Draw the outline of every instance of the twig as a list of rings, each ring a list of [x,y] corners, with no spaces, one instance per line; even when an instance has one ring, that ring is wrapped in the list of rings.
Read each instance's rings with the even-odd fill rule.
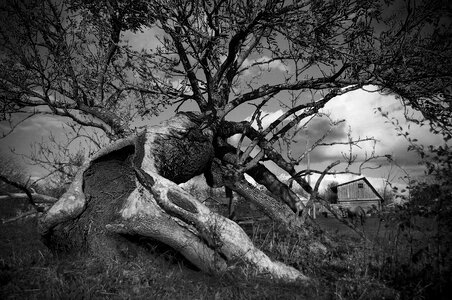
[[[35,203],[54,203],[58,201],[58,199],[50,196],[36,193],[31,193],[32,196]],[[11,199],[28,199],[28,195],[24,193],[9,193],[6,195],[0,195],[0,200]]]
[[[30,210],[15,217],[4,220],[2,220],[2,224],[6,224],[9,223],[14,222],[21,219],[31,215],[34,215],[38,213],[38,211]]]

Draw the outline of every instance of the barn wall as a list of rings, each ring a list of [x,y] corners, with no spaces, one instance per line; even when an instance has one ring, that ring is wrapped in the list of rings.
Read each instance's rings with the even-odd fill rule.
[[[380,199],[376,199],[374,200],[362,200],[342,201],[338,201],[338,204],[343,207],[352,207],[361,206],[365,211],[369,210],[372,206],[373,205],[375,205],[379,211],[381,208],[380,203]]]
[[[352,207],[361,206],[364,210],[368,210],[374,205],[379,209],[381,209],[381,200],[375,193],[365,180],[360,180],[352,182],[337,187],[338,191],[338,204],[344,207]],[[359,188],[359,184],[362,184],[362,188]]]
[[[341,201],[347,201],[359,199],[373,199],[377,198],[377,197],[373,191],[369,186],[364,180],[358,180],[360,181],[351,182],[351,183],[336,187],[338,188],[338,200]],[[363,188],[358,188],[358,184],[361,184],[359,183],[363,184]]]

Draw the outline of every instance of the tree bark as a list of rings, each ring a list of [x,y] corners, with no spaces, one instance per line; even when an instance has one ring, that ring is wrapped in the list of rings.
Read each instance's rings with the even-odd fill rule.
[[[224,159],[221,161],[216,157],[212,163],[211,169],[212,179],[210,183],[214,186],[219,186],[224,185],[239,194],[247,200],[253,203],[258,207],[260,211],[266,215],[280,226],[290,231],[300,231],[302,224],[298,218],[298,214],[294,214],[290,207],[291,200],[301,203],[301,200],[295,195],[296,200],[287,198],[291,194],[287,193],[284,194],[280,191],[286,191],[283,184],[274,176],[269,175],[270,172],[262,165],[255,166],[248,171],[258,179],[260,183],[264,183],[269,191],[276,197],[272,197],[249,184],[242,175],[237,173],[232,165],[235,161],[233,153],[227,153],[223,155],[216,155]],[[284,203],[281,199],[288,201]]]
[[[226,186],[238,193],[247,200],[257,205],[260,211],[269,217],[279,225],[288,230],[291,231],[301,230],[302,229],[300,220],[299,220],[297,215],[292,212],[288,207],[277,201],[272,197],[269,196],[255,188],[244,179],[233,181],[226,181]]]
[[[210,273],[216,274],[244,264],[255,271],[256,275],[291,281],[300,280],[305,282],[308,278],[296,269],[272,260],[253,245],[246,233],[234,222],[212,211],[176,184],[208,171],[214,155],[213,140],[213,131],[209,129],[200,130],[198,119],[189,114],[180,114],[158,126],[150,127],[143,133],[119,141],[104,149],[82,167],[68,190],[40,220],[40,231],[48,245],[56,249],[73,250],[80,249],[105,257],[115,257],[121,254],[121,249],[139,238],[159,241],[175,249],[201,270]],[[249,197],[253,197],[252,188],[240,181],[233,187]]]
[[[304,207],[304,206],[301,200],[287,185],[283,183],[271,172],[263,165],[259,163],[245,172],[249,175],[258,183],[264,186],[278,199],[290,207],[292,211],[298,214]],[[238,132],[243,132],[244,123],[237,123],[236,129],[233,123],[229,122],[223,122],[220,131],[222,139],[216,142],[221,144],[220,151],[216,151],[216,156],[223,161],[234,164],[236,159],[236,149],[230,145],[225,140],[225,138],[229,137]],[[245,162],[248,163],[249,159]]]

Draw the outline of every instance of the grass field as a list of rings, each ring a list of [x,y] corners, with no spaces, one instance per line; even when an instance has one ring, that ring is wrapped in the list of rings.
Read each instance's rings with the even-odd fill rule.
[[[380,223],[379,218],[369,218],[363,229],[373,242],[364,242],[350,229],[333,218],[318,218],[317,222],[325,230],[335,246],[333,250],[325,252],[312,247],[319,236],[310,238],[285,234],[271,230],[271,226],[256,224],[250,232],[255,243],[271,257],[298,268],[314,280],[309,286],[291,285],[251,278],[247,271],[226,273],[219,277],[211,277],[192,269],[169,250],[159,253],[153,261],[147,261],[137,258],[130,260],[105,262],[95,258],[79,255],[64,257],[53,254],[40,242],[36,229],[36,220],[30,218],[26,221],[0,225],[0,299],[215,299],[426,299],[431,294],[433,299],[440,299],[444,293],[434,293],[427,291],[429,282],[425,282],[424,277],[407,276],[401,280],[399,275],[388,267],[398,267],[387,260],[394,258],[391,248],[384,248],[380,242],[385,239],[389,242],[390,237],[394,230],[387,223]],[[424,220],[424,230],[427,223],[432,223]]]
[[[139,259],[130,261],[111,261],[107,263],[91,257],[84,256],[60,257],[50,253],[44,245],[39,241],[36,230],[36,220],[28,220],[23,223],[4,224],[0,225],[0,299],[246,299],[267,297],[271,299],[295,299],[299,296],[303,298],[313,296],[323,298],[323,291],[316,291],[314,287],[302,287],[275,283],[269,286],[268,282],[260,280],[248,281],[245,274],[225,274],[219,278],[212,277],[192,269],[183,262],[179,261],[176,255],[170,251],[163,253],[156,257],[154,261],[144,261]],[[239,277],[246,280],[237,280]]]
[[[369,239],[373,241],[384,239],[394,234],[397,224],[395,221],[382,220],[378,217],[375,216],[371,217],[367,217],[364,226],[358,226],[358,229],[362,230]],[[326,218],[322,217],[318,217],[316,220],[320,227],[329,233],[338,237],[342,236],[349,237],[358,238],[359,234],[354,231],[344,224],[333,217]],[[435,226],[431,219],[425,218],[415,218],[415,225],[422,229],[422,234],[426,234],[431,235],[435,230]],[[420,235],[421,231],[418,232]]]

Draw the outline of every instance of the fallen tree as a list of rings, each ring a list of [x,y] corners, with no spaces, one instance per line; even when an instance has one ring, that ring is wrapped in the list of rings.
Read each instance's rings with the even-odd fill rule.
[[[277,148],[281,141],[290,141],[317,116],[328,102],[339,96],[370,86],[374,92],[398,94],[403,105],[419,110],[437,131],[450,132],[450,107],[442,104],[450,94],[452,57],[447,37],[451,25],[445,22],[444,2],[421,1],[416,7],[387,7],[387,1],[257,1],[106,1],[51,0],[47,1],[9,1],[1,4],[0,49],[0,107],[3,118],[11,123],[11,132],[23,122],[40,114],[51,115],[70,124],[77,124],[73,141],[80,138],[101,148],[99,142],[88,134],[100,134],[113,143],[101,150],[82,166],[66,193],[40,219],[40,231],[49,246],[58,250],[75,251],[79,249],[107,257],[117,257],[124,248],[141,249],[148,239],[158,240],[173,247],[203,271],[218,273],[241,262],[256,269],[257,273],[287,280],[307,279],[299,271],[270,260],[254,247],[237,224],[212,212],[176,185],[202,173],[211,187],[224,186],[252,202],[276,223],[291,231],[304,231],[306,214],[296,217],[303,209],[300,198],[263,163],[268,162],[287,174],[307,193],[312,201],[317,198],[318,187],[313,189],[303,177],[313,172],[309,168],[302,170],[306,156],[316,146],[334,145],[335,140],[323,141],[329,130],[300,155],[289,149]],[[173,106],[177,112],[183,105],[192,105],[195,112],[180,113],[167,121],[137,134],[136,121],[150,122],[162,107]],[[145,49],[128,42],[124,37],[148,28],[154,44]],[[63,172],[69,161],[64,157],[57,160],[45,150],[44,161],[54,165],[54,172]],[[283,113],[265,127],[265,106],[279,104]],[[246,122],[232,121],[228,118],[248,105],[254,106]],[[267,193],[259,191],[244,180],[245,173],[267,188]],[[364,140],[350,138],[347,142],[351,147]],[[237,145],[227,140],[235,135],[240,135]],[[352,163],[357,158],[350,154],[345,163]],[[388,11],[397,11],[398,15],[388,16]],[[79,127],[90,129],[86,132],[78,131]],[[15,122],[18,115],[25,117]]]
[[[178,251],[201,270],[215,274],[243,264],[255,270],[258,275],[290,281],[298,280],[306,281],[307,277],[297,270],[281,263],[270,260],[265,254],[255,247],[244,231],[234,222],[209,210],[206,206],[175,184],[209,171],[214,154],[212,144],[212,134],[210,130],[200,131],[198,123],[191,121],[188,114],[180,114],[158,126],[150,127],[144,132],[119,141],[102,150],[81,168],[68,190],[59,200],[40,220],[40,231],[50,246],[84,248],[90,252],[105,257],[110,257],[118,254],[122,238],[118,236],[140,236],[154,239],[164,243]],[[240,187],[236,191],[259,204],[259,197],[253,189]],[[119,184],[122,195],[117,196],[111,186]]]

